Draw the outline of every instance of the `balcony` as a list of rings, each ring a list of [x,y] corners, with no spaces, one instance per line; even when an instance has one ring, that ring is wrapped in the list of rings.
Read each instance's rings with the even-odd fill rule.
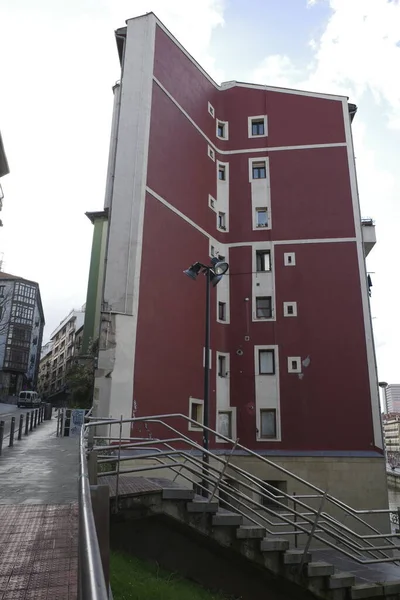
[[[362,236],[365,256],[367,256],[373,248],[376,242],[375,224],[372,218],[361,218],[362,232]]]

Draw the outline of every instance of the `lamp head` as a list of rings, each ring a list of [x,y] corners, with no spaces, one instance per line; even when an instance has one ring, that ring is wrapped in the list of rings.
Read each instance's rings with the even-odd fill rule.
[[[197,262],[192,265],[187,269],[182,272],[189,277],[194,280],[196,280],[199,273],[201,269],[201,265]]]

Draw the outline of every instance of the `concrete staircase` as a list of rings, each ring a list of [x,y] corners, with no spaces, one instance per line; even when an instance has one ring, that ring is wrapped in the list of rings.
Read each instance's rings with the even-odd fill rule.
[[[398,581],[367,581],[356,578],[354,573],[341,571],[331,562],[314,559],[311,552],[306,552],[302,549],[289,549],[289,542],[285,539],[273,536],[268,537],[264,528],[244,522],[243,515],[220,508],[219,503],[214,500],[209,501],[195,495],[191,489],[177,486],[168,480],[129,477],[124,479],[130,481],[128,493],[119,493],[117,508],[112,484],[109,480],[112,513],[125,514],[130,519],[137,519],[162,514],[182,526],[196,532],[222,547],[227,548],[276,577],[291,582],[300,591],[307,592],[314,597],[329,600],[383,599],[383,597],[400,600],[400,568],[392,567],[392,574],[398,572]],[[151,482],[147,493],[142,483],[138,494],[134,492],[135,480]]]

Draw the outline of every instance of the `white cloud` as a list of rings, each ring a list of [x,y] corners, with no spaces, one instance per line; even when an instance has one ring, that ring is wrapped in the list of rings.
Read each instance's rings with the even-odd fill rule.
[[[269,55],[261,62],[253,72],[251,76],[251,80],[252,82],[266,85],[288,87],[293,86],[295,81],[297,81],[301,76],[301,71],[297,70],[290,58],[285,55]]]

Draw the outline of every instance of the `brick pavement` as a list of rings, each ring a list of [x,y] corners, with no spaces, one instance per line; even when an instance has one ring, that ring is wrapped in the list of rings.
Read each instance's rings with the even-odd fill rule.
[[[0,460],[0,600],[77,600],[78,526],[77,484],[78,470],[78,439],[56,438],[56,424],[54,419],[41,425],[38,429],[10,449],[6,449]]]

